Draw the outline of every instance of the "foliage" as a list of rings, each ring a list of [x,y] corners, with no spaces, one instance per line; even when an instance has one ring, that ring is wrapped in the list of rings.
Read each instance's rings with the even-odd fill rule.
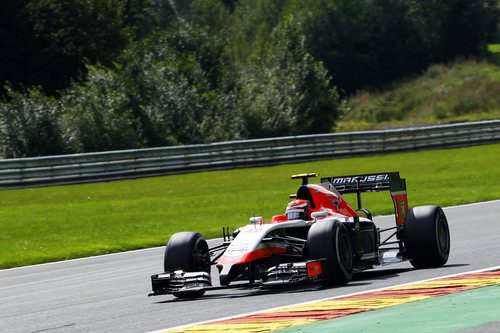
[[[205,30],[209,35],[220,34],[222,39],[227,29],[231,24],[232,19],[230,11],[228,7],[218,0],[193,0],[190,5],[190,9],[187,14],[190,24],[195,25]]]
[[[83,84],[75,84],[65,91],[60,101],[62,109],[65,110],[62,120],[66,131],[65,136],[66,141],[74,152],[113,150],[142,147],[143,145],[140,127],[134,114],[130,107],[131,102],[124,82],[112,72],[106,69],[90,67],[87,81]]]
[[[0,139],[4,144],[5,149],[4,153],[6,157],[19,157],[49,155],[59,153],[65,150],[62,135],[62,129],[59,122],[59,112],[55,100],[44,95],[39,88],[34,87],[29,89],[24,93],[15,92],[11,87],[7,87],[7,96],[0,101]]]
[[[499,8],[496,0],[233,0],[5,0],[0,7],[0,85],[9,87],[0,92],[5,119],[24,119],[29,113],[40,114],[45,109],[53,130],[40,121],[15,121],[5,127],[0,143],[10,156],[28,156],[195,143],[272,136],[330,132],[338,116],[339,94],[346,97],[364,88],[379,89],[403,77],[420,73],[433,63],[447,61],[457,56],[485,56],[487,42],[497,34]],[[40,148],[36,140],[14,137],[14,132],[23,133],[28,122],[32,131],[52,135],[50,148]],[[387,108],[387,116],[395,113]],[[402,107],[411,110],[413,104]]]
[[[279,24],[283,15],[285,4],[289,1],[283,0],[240,0],[234,10],[233,22],[230,33],[231,42],[229,46],[236,63],[242,65],[246,64],[253,59],[253,55],[265,52],[272,37],[273,31]]]
[[[495,0],[453,0],[449,1],[429,0],[321,0],[312,2],[304,0],[297,2],[298,10],[306,13],[303,17],[308,44],[308,48],[315,57],[323,61],[329,72],[333,74],[334,82],[345,94],[351,94],[364,87],[382,87],[389,82],[409,74],[421,72],[432,63],[446,61],[458,56],[467,56],[485,54],[487,43],[495,29],[495,25],[498,20],[498,11]]]
[[[127,39],[124,28],[123,13],[123,0],[67,0],[63,1],[55,0],[7,0],[2,3],[6,10],[1,12],[0,29],[2,56],[4,61],[0,61],[0,81],[2,85],[8,79],[15,87],[37,85],[42,86],[44,91],[53,94],[58,90],[68,86],[71,78],[77,77],[85,68],[85,62],[94,63],[98,62],[109,65],[126,44]]]
[[[221,226],[237,227],[248,223],[249,216],[262,215],[268,222],[273,214],[282,214],[289,199],[288,194],[297,190],[298,182],[289,180],[289,175],[307,171],[315,171],[325,176],[334,175],[377,172],[383,170],[399,170],[407,180],[410,205],[415,206],[431,204],[446,206],[496,199],[500,198],[500,183],[491,180],[500,178],[500,169],[496,163],[492,163],[492,156],[500,156],[500,144],[456,149],[381,155],[381,156],[331,160],[266,167],[207,172],[91,184],[46,187],[15,190],[1,190],[0,195],[0,268],[10,267],[153,246],[161,246],[175,232],[188,230],[200,232],[209,238],[220,237]],[[387,191],[363,195],[363,204],[375,215],[392,213],[392,200]],[[355,197],[348,199],[355,202]]]
[[[500,68],[494,63],[486,61],[464,60],[444,65],[431,65],[422,76],[394,84],[392,88],[381,92],[361,91],[343,104],[342,109],[343,114],[337,126],[337,131],[344,131],[374,129],[381,129],[391,127],[403,127],[445,122],[470,121],[500,118]]]
[[[142,121],[149,144],[154,146],[208,142],[238,138],[241,132],[239,117],[234,109],[234,98],[227,82],[232,79],[225,79],[224,68],[223,46],[205,33],[201,28],[189,26],[181,26],[167,33],[159,32],[128,49],[124,56],[126,65],[123,69],[122,76],[132,88],[130,92],[136,102],[136,109]]]
[[[248,137],[255,137],[278,136],[328,132],[332,125],[336,116],[338,97],[335,90],[331,85],[328,73],[321,64],[315,61],[305,48],[304,43],[304,37],[301,32],[299,23],[294,16],[288,16],[275,31],[273,37],[266,52],[250,63],[241,76],[238,102],[244,113],[245,127],[248,132]]]

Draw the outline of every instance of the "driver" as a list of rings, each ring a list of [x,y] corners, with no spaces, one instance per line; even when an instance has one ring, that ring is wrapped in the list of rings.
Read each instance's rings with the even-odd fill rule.
[[[296,200],[291,201],[287,206],[285,214],[286,214],[288,220],[292,220],[299,219],[306,220],[306,221],[310,219],[311,205],[309,201],[307,200],[300,199],[296,199]]]

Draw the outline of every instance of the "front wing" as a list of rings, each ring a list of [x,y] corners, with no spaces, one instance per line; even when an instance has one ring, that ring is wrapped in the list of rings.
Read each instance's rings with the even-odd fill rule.
[[[280,264],[277,266],[270,267],[267,271],[266,276],[262,281],[254,283],[240,283],[232,285],[220,286],[213,286],[210,275],[206,272],[186,272],[182,271],[168,272],[152,275],[151,278],[153,292],[147,296],[154,296],[168,294],[174,294],[190,293],[198,291],[218,290],[232,288],[255,287],[268,287],[288,285],[293,285],[310,281],[321,281],[326,279],[323,268],[326,263],[326,259],[312,260],[303,262],[287,263]]]

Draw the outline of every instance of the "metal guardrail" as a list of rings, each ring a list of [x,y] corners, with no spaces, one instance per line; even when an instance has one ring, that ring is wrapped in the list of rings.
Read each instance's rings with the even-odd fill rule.
[[[27,187],[40,185],[77,183],[134,178],[148,176],[245,167],[271,165],[367,154],[410,150],[448,148],[500,142],[500,120],[485,121],[404,129],[295,136],[170,147],[66,155],[30,158],[0,160],[0,188]]]

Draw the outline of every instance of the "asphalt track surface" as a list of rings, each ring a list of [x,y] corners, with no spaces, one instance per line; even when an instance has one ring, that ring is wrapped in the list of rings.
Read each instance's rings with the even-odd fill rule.
[[[314,285],[274,290],[246,289],[219,290],[208,293],[202,298],[194,300],[177,300],[171,295],[151,297],[146,297],[150,290],[150,275],[162,271],[164,248],[156,248],[62,262],[11,269],[0,271],[0,332],[146,332],[262,310],[271,308],[385,287],[500,265],[500,200],[483,203],[446,208],[452,240],[450,257],[446,266],[436,269],[414,270],[408,262],[356,274],[352,282],[345,286],[334,288],[323,288]],[[393,225],[393,217],[375,217],[376,224],[382,227]]]

